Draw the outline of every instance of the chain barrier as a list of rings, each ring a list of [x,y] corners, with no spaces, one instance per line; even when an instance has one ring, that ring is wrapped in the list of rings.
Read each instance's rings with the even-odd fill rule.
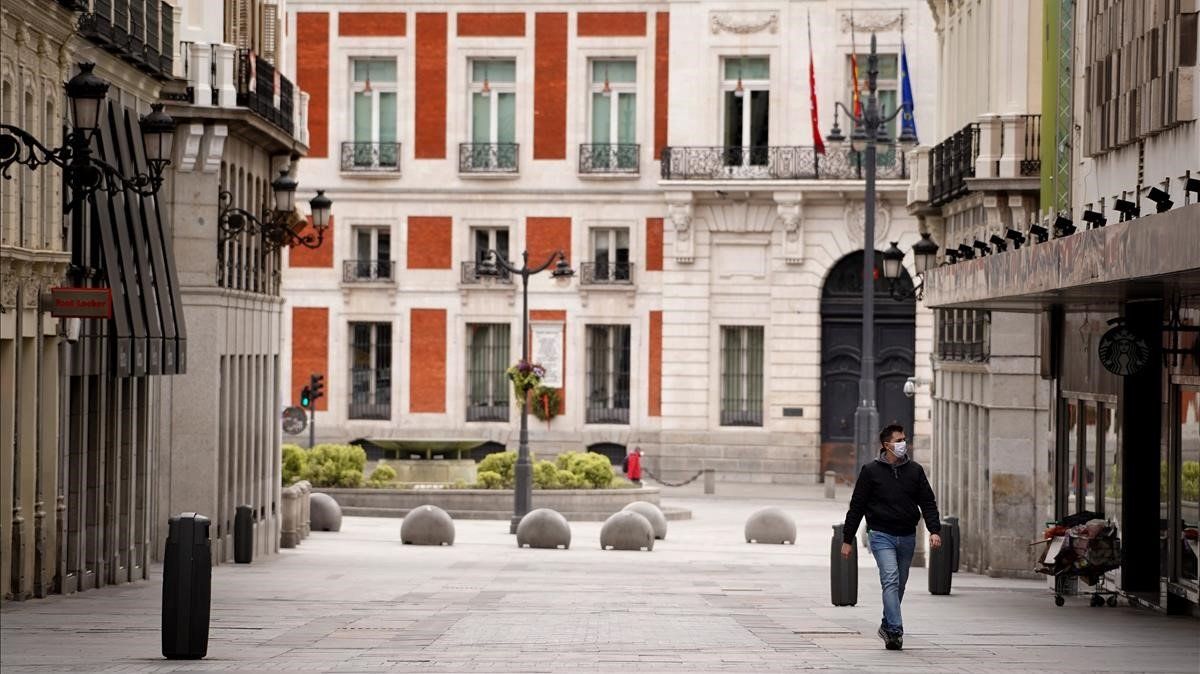
[[[704,469],[698,471],[695,475],[688,479],[677,483],[673,483],[663,480],[647,469],[643,469],[648,477],[664,486],[673,487],[681,487],[689,484],[695,481],[705,473]]]

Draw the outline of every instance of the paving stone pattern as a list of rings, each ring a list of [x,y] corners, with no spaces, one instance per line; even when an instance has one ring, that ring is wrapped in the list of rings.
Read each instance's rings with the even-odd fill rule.
[[[870,554],[860,554],[860,603],[855,607],[834,607],[829,604],[828,541],[845,505],[821,499],[818,489],[739,490],[722,486],[723,496],[706,498],[683,489],[664,499],[691,509],[695,519],[673,523],[670,537],[649,553],[598,550],[599,522],[573,524],[576,546],[569,550],[517,549],[506,522],[461,521],[454,547],[401,546],[397,520],[347,517],[340,533],[314,532],[301,546],[270,560],[215,569],[209,656],[203,661],[173,662],[160,659],[160,567],[151,582],[4,606],[0,631],[0,665],[6,674],[18,672],[194,672],[217,671],[443,672],[777,672],[807,670],[973,672],[1002,671],[1196,671],[1200,656],[1200,622],[1126,607],[1090,608],[1085,598],[1070,598],[1065,608],[1056,608],[1044,582],[956,574],[952,596],[929,596],[924,569],[914,569],[904,607],[907,633],[904,652],[885,651],[875,633],[881,613],[877,578]],[[763,505],[778,505],[797,520],[799,540],[795,546],[747,545],[742,538],[744,519]]]

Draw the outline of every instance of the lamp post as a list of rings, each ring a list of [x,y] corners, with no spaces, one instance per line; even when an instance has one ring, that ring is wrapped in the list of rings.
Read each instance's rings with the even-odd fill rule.
[[[915,270],[918,277],[922,277],[921,282],[911,289],[900,288],[898,282],[901,275],[903,261],[905,254],[898,246],[898,242],[891,242],[889,248],[881,254],[884,277],[889,281],[890,295],[895,300],[900,301],[914,298],[920,300],[923,296],[923,274],[930,268],[934,266],[939,248],[938,244],[932,240],[929,232],[923,232],[919,241],[912,246],[915,259]]]
[[[175,124],[171,117],[164,112],[162,104],[153,104],[151,113],[142,117],[139,122],[148,171],[125,175],[120,168],[92,155],[92,140],[104,121],[104,105],[109,84],[93,73],[95,63],[81,63],[80,71],[65,84],[73,119],[73,128],[66,136],[61,147],[49,148],[26,130],[7,124],[0,124],[0,176],[10,180],[10,169],[13,164],[21,164],[32,170],[44,165],[55,164],[64,170],[64,180],[71,193],[71,199],[64,206],[68,213],[98,190],[113,193],[128,190],[145,197],[155,196],[162,183],[163,170],[169,165]]]
[[[529,278],[554,265],[552,275],[560,286],[568,285],[575,272],[570,266],[566,254],[561,250],[554,252],[540,265],[530,267],[528,250],[522,253],[522,265],[518,267],[510,263],[496,250],[488,249],[482,256],[476,272],[479,276],[496,277],[506,273],[520,275],[522,282],[522,361],[528,363],[530,359],[529,346],[529,315],[528,296]],[[510,525],[510,533],[515,534],[520,520],[529,512],[532,499],[532,470],[528,445],[528,410],[530,402],[526,391],[526,400],[522,401],[519,434],[518,458],[515,469],[514,512]]]
[[[868,61],[868,91],[861,114],[857,115],[840,102],[835,103],[854,123],[850,146],[855,152],[862,153],[865,166],[865,197],[863,263],[863,300],[862,349],[859,388],[859,404],[855,412],[855,431],[856,463],[861,466],[870,460],[876,444],[872,440],[879,430],[876,394],[874,340],[874,307],[875,227],[877,142],[891,143],[886,125],[905,109],[901,106],[885,117],[880,111],[877,93],[878,61],[876,36],[872,33]],[[832,143],[843,139],[835,127],[829,138]],[[903,134],[899,140],[906,145],[916,139]]]

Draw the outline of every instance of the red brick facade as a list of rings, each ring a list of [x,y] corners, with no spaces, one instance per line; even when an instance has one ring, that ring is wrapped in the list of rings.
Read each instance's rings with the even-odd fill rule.
[[[577,19],[577,36],[584,37],[635,36],[646,36],[646,14],[642,12],[579,12]]]
[[[663,271],[663,230],[664,222],[662,217],[646,218],[646,254],[645,271]]]
[[[571,219],[562,217],[529,217],[526,221],[526,243],[525,247],[529,254],[530,264],[539,265],[555,252],[561,250],[568,256],[568,260],[574,265],[575,261],[571,260]]]
[[[462,37],[525,37],[525,27],[526,19],[525,14],[520,12],[506,13],[460,12],[457,16],[457,36]]]
[[[299,246],[288,248],[288,265],[293,268],[332,268],[334,256],[334,216],[330,214],[328,226],[325,232],[322,245],[315,249]],[[302,237],[315,233],[311,225],[311,215],[306,226],[299,233]]]
[[[290,404],[299,405],[301,388],[308,385],[311,374],[325,374],[325,397],[316,400],[316,410],[326,411],[331,387],[338,385],[331,378],[331,374],[328,370],[329,324],[329,309],[325,307],[294,307],[292,311],[291,388]]]
[[[452,265],[452,217],[434,217],[412,216],[408,218],[407,255],[407,269],[450,269]]]
[[[447,98],[446,82],[447,70],[447,41],[448,21],[446,13],[416,13],[416,56],[414,136],[414,151],[416,159],[444,159],[446,155],[446,120]]]
[[[667,135],[668,125],[668,107],[669,49],[670,29],[668,12],[656,12],[655,57],[654,108],[655,112],[654,125],[654,156],[656,160],[661,160],[662,150],[668,143]]]
[[[662,380],[662,310],[650,311],[649,320],[649,357],[647,378],[648,382],[648,416],[655,417],[662,416],[661,394]]]
[[[296,14],[297,42],[302,47],[297,50],[297,86],[309,94],[308,122],[309,138],[308,158],[323,158],[328,156],[329,80],[329,14],[324,12],[300,12]]]
[[[338,36],[389,36],[402,37],[406,35],[407,14],[403,12],[341,12],[338,16]]]
[[[409,413],[445,413],[446,409],[447,325],[447,313],[445,309],[411,309],[410,328]]]
[[[567,72],[567,13],[539,13],[535,16],[535,80],[537,84],[534,93],[534,118],[533,159],[560,160],[566,158]]]

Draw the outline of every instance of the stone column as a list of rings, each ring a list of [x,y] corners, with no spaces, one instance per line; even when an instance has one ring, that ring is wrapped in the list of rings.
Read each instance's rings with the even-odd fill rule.
[[[999,115],[988,113],[979,116],[979,153],[975,161],[975,178],[991,178],[996,177],[996,163],[1001,157],[1001,128]]]
[[[1013,178],[1021,175],[1021,162],[1024,157],[1024,144],[1027,118],[1021,114],[1008,113],[1001,116],[1000,120],[1004,130],[1003,137],[1003,144],[998,169],[998,176],[1004,178]]]
[[[213,105],[221,107],[235,107],[237,92],[235,77],[235,66],[236,51],[233,45],[223,43],[215,45],[216,77],[212,85],[217,92],[218,100],[213,101]]]
[[[193,88],[195,104],[205,106],[217,104],[212,99],[211,91],[213,87],[211,77],[212,53],[210,45],[204,42],[195,42],[190,45],[190,54],[188,58],[189,63],[187,75],[188,84]]]

